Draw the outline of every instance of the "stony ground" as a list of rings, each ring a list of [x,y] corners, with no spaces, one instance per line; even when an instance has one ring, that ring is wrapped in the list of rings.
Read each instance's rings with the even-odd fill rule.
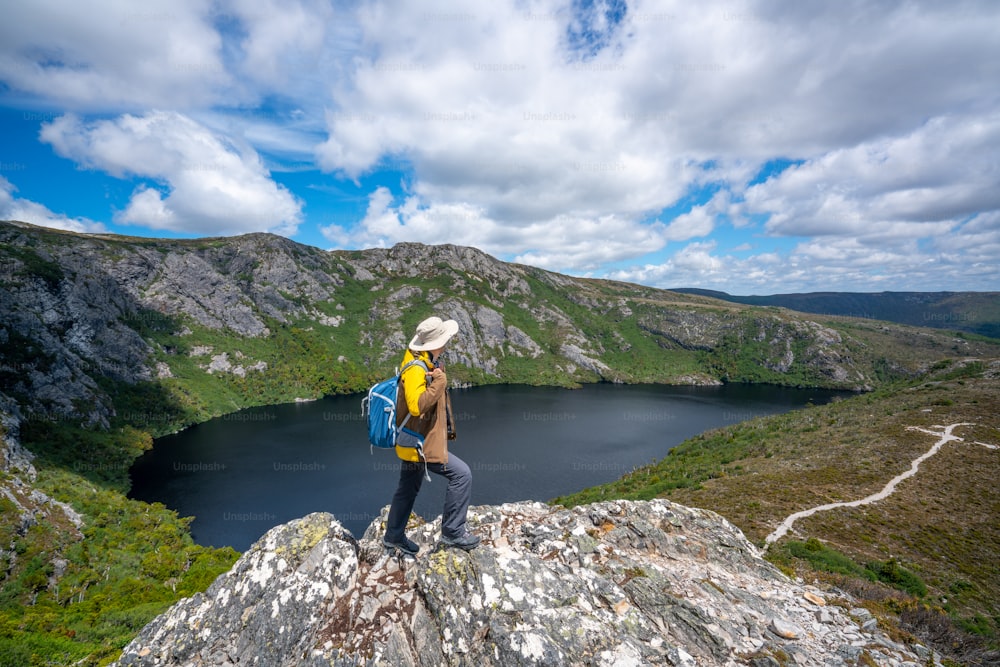
[[[331,515],[318,513],[273,529],[205,593],[183,601],[149,625],[125,651],[119,665],[565,665],[695,665],[814,666],[875,664],[896,667],[925,665],[929,654],[921,647],[904,647],[888,639],[868,612],[787,578],[767,562],[733,525],[711,512],[657,500],[646,502],[615,501],[564,509],[534,502],[477,507],[470,510],[470,523],[485,541],[470,553],[438,547],[439,522],[411,526],[410,534],[422,547],[416,559],[387,554],[381,543],[381,522],[375,521],[362,539],[355,543]]]

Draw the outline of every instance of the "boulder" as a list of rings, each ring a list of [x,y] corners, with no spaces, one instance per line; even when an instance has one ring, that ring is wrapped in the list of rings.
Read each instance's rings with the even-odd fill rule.
[[[837,605],[824,606],[830,622],[816,623],[813,598],[821,594],[794,582],[767,562],[737,528],[715,513],[660,500],[603,502],[569,509],[533,502],[471,508],[469,525],[484,538],[481,546],[469,553],[439,545],[440,521],[412,523],[408,534],[422,547],[415,559],[387,553],[380,543],[386,512],[356,541],[331,514],[317,513],[272,529],[204,593],[181,601],[147,626],[125,649],[116,665],[128,666],[260,664],[277,667],[333,665],[503,665],[774,665],[794,654],[797,666],[837,664],[856,636],[879,648],[871,657],[879,664],[900,664],[919,660],[904,647],[887,648],[875,628],[863,628]]]

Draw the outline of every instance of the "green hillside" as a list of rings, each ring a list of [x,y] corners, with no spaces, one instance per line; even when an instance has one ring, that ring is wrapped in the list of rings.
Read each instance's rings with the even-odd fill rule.
[[[688,294],[697,294],[740,304],[782,307],[797,311],[825,315],[833,315],[859,319],[890,321],[910,325],[962,331],[1000,339],[1000,292],[891,292],[869,293],[824,292],[798,294],[780,294],[764,296],[737,296],[717,291],[692,288],[676,290]]]
[[[951,424],[968,424],[955,429],[960,441],[946,443],[885,500],[855,508],[837,508],[795,521],[792,532],[768,548],[769,558],[797,576],[820,579],[862,598],[875,613],[926,642],[936,637],[936,648],[965,664],[995,664],[1000,618],[1000,586],[996,555],[1000,550],[1000,490],[996,483],[1000,468],[1000,362],[957,361],[940,363],[925,377],[836,402],[777,416],[759,418],[694,437],[672,450],[666,458],[634,471],[615,482],[555,500],[571,506],[601,499],[666,497],[675,502],[715,510],[735,523],[750,539],[765,547],[765,539],[788,515],[818,506],[861,499],[877,492],[933,446],[937,438],[929,432]]]
[[[245,407],[360,391],[390,372],[416,323],[431,313],[458,319],[461,331],[450,351],[449,377],[458,384],[516,383],[563,386],[594,382],[696,384],[751,382],[847,389],[863,393],[804,423],[799,415],[733,427],[691,442],[660,466],[590,494],[680,494],[674,499],[722,511],[756,540],[786,511],[881,476],[884,453],[865,455],[860,466],[829,466],[857,477],[814,492],[788,472],[822,465],[837,439],[867,430],[916,444],[924,440],[910,433],[892,435],[925,409],[892,397],[929,394],[919,379],[968,359],[967,369],[985,368],[1000,355],[999,341],[979,336],[863,319],[810,315],[603,280],[578,279],[495,259],[473,248],[412,244],[355,252],[327,252],[264,233],[221,239],[167,240],[74,234],[18,223],[0,223],[0,531],[0,557],[5,565],[0,583],[0,665],[107,664],[146,622],[179,598],[204,589],[238,554],[193,544],[185,520],[164,508],[128,500],[128,468],[155,437]],[[973,574],[926,580],[934,595],[951,586],[962,592],[950,611],[989,634],[997,628],[989,606],[997,596]],[[939,397],[956,405],[991,405],[984,396],[956,401],[949,393],[979,387],[976,373],[958,370]],[[886,559],[880,545],[917,540],[904,525],[893,534],[865,533],[871,557]],[[738,480],[728,507],[724,490],[704,493],[727,480]],[[817,423],[840,423],[843,433],[823,434]],[[958,550],[956,561],[982,553]],[[787,460],[784,470],[766,466]],[[977,420],[988,429],[992,416]]]

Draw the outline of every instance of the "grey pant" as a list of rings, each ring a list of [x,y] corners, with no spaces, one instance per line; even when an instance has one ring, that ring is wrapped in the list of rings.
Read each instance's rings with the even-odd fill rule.
[[[442,516],[442,533],[445,537],[453,538],[462,536],[466,530],[466,515],[471,500],[472,486],[472,475],[468,465],[453,453],[449,453],[449,460],[447,464],[433,463],[426,464],[426,470],[446,478],[448,482]],[[385,539],[389,541],[400,541],[405,535],[405,528],[424,478],[424,463],[401,461],[399,482],[390,507],[387,521]]]

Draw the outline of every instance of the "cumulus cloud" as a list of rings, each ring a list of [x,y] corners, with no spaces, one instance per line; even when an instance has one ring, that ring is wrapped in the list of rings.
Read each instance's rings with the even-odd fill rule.
[[[211,5],[203,0],[148,0],[140,4],[98,0],[81,3],[67,3],[56,0],[41,0],[29,3],[11,3],[4,7],[4,20],[0,26],[0,76],[13,90],[82,109],[104,109],[123,106],[196,105],[218,101],[221,94],[234,95],[233,81],[222,58],[222,39],[211,23]]]
[[[71,159],[88,168],[99,169],[119,178],[134,176],[152,181],[139,185],[125,209],[116,215],[116,220],[124,224],[141,225],[154,229],[203,234],[226,234],[260,231],[294,234],[301,218],[301,204],[287,189],[273,181],[254,149],[213,133],[184,115],[174,112],[151,112],[142,116],[124,115],[116,119],[86,123],[73,115],[65,115],[43,125],[40,139],[51,144],[58,154]]]
[[[463,11],[444,12],[429,3],[388,1],[365,6],[357,18],[364,46],[351,77],[330,90],[335,108],[327,114],[328,139],[317,148],[317,160],[324,169],[356,178],[401,155],[413,173],[411,189],[426,206],[468,206],[477,213],[476,226],[458,231],[476,245],[490,247],[500,225],[522,240],[543,226],[556,238],[569,226],[584,243],[534,249],[516,254],[519,260],[588,269],[597,259],[591,247],[609,242],[608,229],[647,227],[652,242],[635,245],[635,253],[609,251],[617,259],[645,256],[649,249],[705,237],[721,226],[743,227],[762,235],[864,239],[864,247],[896,240],[916,252],[918,239],[963,232],[962,217],[997,208],[997,176],[989,161],[1000,148],[993,116],[979,107],[981,75],[994,77],[1000,51],[983,19],[998,9],[979,2],[958,13],[935,5],[867,6],[865,21],[854,21],[858,7],[840,5],[799,7],[720,1],[688,5],[635,2],[616,12],[597,2],[583,14],[568,4],[497,2]],[[721,198],[659,223],[658,212],[711,183],[722,189]],[[751,186],[763,165],[780,156],[804,163]],[[702,257],[702,281],[718,268],[709,254],[693,255],[689,245],[670,265]],[[822,259],[803,244],[797,260]],[[842,260],[864,262],[863,253],[845,252]],[[450,224],[427,222],[450,235]]]
[[[0,219],[24,222],[42,226],[76,232],[99,233],[108,231],[102,223],[79,217],[73,218],[55,213],[42,204],[14,196],[17,189],[7,178],[0,176]]]
[[[984,258],[997,243],[1000,179],[993,156],[1000,154],[1000,113],[991,83],[1000,79],[999,5],[988,0],[891,2],[775,3],[769,0],[631,1],[509,0],[445,7],[430,0],[381,0],[353,4],[317,0],[152,0],[140,9],[105,0],[74,8],[46,0],[10,7],[0,28],[0,95],[21,94],[101,117],[50,122],[47,141],[79,164],[136,180],[136,191],[117,219],[158,229],[231,231],[300,229],[304,205],[273,182],[259,155],[325,171],[316,191],[346,178],[369,200],[361,220],[344,222],[342,209],[322,232],[336,247],[386,245],[401,240],[470,244],[501,256],[574,273],[629,275],[677,285],[680,278],[733,290],[792,281],[806,287],[895,285],[897,289],[924,279],[928,266],[971,279],[967,288],[994,288],[999,276]],[[225,173],[184,168],[191,162],[227,165]]]
[[[690,243],[677,250],[660,262],[632,268],[613,271],[609,277],[616,280],[666,287],[683,287],[693,285],[708,287],[716,284],[720,274],[728,273],[737,268],[737,262],[729,257],[722,257],[712,254],[717,246],[713,241]],[[699,278],[696,282],[688,282],[696,276]]]
[[[509,225],[527,224],[564,215],[594,218],[612,214],[634,219],[655,211],[683,194],[687,167],[676,155],[665,158],[629,131],[615,82],[623,67],[613,53],[601,52],[585,62],[567,61],[570,54],[560,47],[570,15],[533,16],[529,9],[511,2],[496,2],[452,14],[428,3],[384,3],[361,15],[360,24],[373,52],[359,61],[347,87],[332,91],[337,109],[328,114],[329,139],[317,148],[317,159],[324,168],[354,177],[379,167],[384,156],[403,155],[415,171],[414,189],[429,201],[473,203]]]
[[[289,94],[302,100],[340,67],[344,48],[353,41],[353,29],[344,12],[338,14],[331,3],[320,0],[218,0],[147,0],[140,4],[103,0],[67,4],[58,0],[41,0],[5,6],[4,21],[0,26],[0,78],[16,91],[77,109],[101,110],[142,107],[187,109],[257,103],[264,95]]]
[[[721,215],[728,215],[730,208],[729,202],[730,196],[728,191],[719,191],[706,204],[695,206],[688,212],[677,216],[666,227],[665,237],[671,241],[682,241],[710,235],[715,228],[716,222]]]
[[[342,20],[335,14],[332,3],[317,0],[227,0],[220,5],[226,13],[240,24],[241,34],[238,44],[239,52],[234,64],[243,76],[260,84],[269,91],[294,90],[299,83],[314,80],[330,62],[323,53],[332,29]],[[346,36],[340,32],[339,36],[342,40]]]
[[[350,115],[330,114],[330,137],[317,153],[322,165],[354,175],[376,165],[381,155],[403,150],[416,162],[419,176],[442,187],[452,184],[445,174],[463,174],[460,170],[436,170],[439,160],[481,161],[483,154],[504,164],[614,165],[630,154],[657,169],[653,176],[687,185],[696,179],[697,171],[682,168],[700,160],[749,166],[779,154],[814,155],[886,133],[893,134],[971,101],[969,62],[952,51],[977,52],[976,67],[989,68],[981,54],[1000,52],[977,12],[958,13],[930,8],[872,7],[861,24],[839,5],[806,10],[755,3],[709,2],[686,6],[636,2],[620,17],[621,25],[604,26],[616,36],[611,46],[596,26],[593,44],[602,47],[585,61],[567,47],[567,37],[581,18],[561,2],[529,5],[503,0],[449,15],[427,2],[386,2],[368,7],[359,20],[369,51],[362,53],[349,86],[333,90],[334,102]],[[666,188],[650,197],[658,202],[679,192]],[[927,75],[940,84],[931,89],[925,83]],[[824,30],[808,29],[822,22]]]
[[[995,163],[995,151],[1000,150],[1000,113],[975,117],[951,116],[932,119],[917,129],[904,135],[877,139],[830,152],[789,169],[746,191],[746,209],[751,213],[769,213],[768,232],[780,235],[846,235],[884,238],[893,236],[903,239],[944,234],[956,227],[958,221],[979,211],[1000,209],[1000,176]]]
[[[976,289],[995,290],[996,272],[995,259],[1000,251],[1000,230],[986,229],[976,239],[984,245],[974,249],[968,241],[971,236],[948,235],[932,239],[914,239],[898,246],[875,247],[855,238],[830,237],[802,242],[785,251],[769,251],[746,255],[743,248],[734,248],[731,252],[720,251],[714,242],[693,242],[669,254],[662,261],[610,272],[609,278],[667,288],[694,286],[742,295],[836,290],[866,292],[889,290],[917,291],[968,290],[973,283]]]
[[[484,209],[465,204],[422,204],[419,196],[409,196],[397,205],[389,189],[380,186],[370,197],[365,217],[351,228],[333,223],[322,228],[323,235],[337,247],[364,245],[381,247],[404,241],[413,241],[431,244],[446,243],[473,246],[498,256],[510,256],[516,261],[557,270],[574,269],[580,271],[598,268],[603,264],[658,250],[665,245],[665,227],[661,224],[642,224],[613,216],[590,219],[562,216],[530,224],[508,225],[491,218]],[[599,244],[595,238],[603,238]]]

